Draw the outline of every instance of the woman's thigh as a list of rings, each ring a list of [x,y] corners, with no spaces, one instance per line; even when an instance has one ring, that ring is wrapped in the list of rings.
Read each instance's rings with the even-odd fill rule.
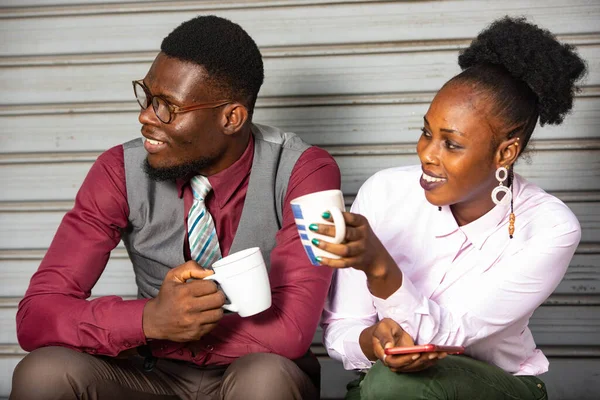
[[[528,400],[547,400],[545,386],[542,381],[535,377],[527,376],[514,376],[492,365],[464,356],[449,356],[427,370],[416,373],[395,373],[380,362],[376,363],[361,381],[349,384],[347,399],[378,400],[390,399],[423,400],[439,399],[448,400],[470,399],[493,400],[499,399]]]

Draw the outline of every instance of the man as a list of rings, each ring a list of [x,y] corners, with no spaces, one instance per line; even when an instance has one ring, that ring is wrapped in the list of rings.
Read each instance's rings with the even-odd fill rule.
[[[251,124],[253,109],[263,78],[262,58],[256,44],[240,26],[216,16],[200,16],[182,24],[163,40],[161,50],[144,79],[133,83],[135,94],[142,109],[139,116],[145,141],[137,139],[104,152],[93,165],[78,194],[73,209],[67,213],[20,306],[17,316],[18,339],[24,350],[32,351],[15,369],[11,399],[120,398],[134,399],[193,398],[259,399],[318,398],[319,363],[308,351],[331,279],[331,269],[312,267],[302,248],[288,201],[314,191],[340,188],[340,172],[334,160],[324,150],[308,146],[296,136],[271,127]],[[273,304],[268,310],[248,318],[222,312],[225,296],[212,281],[201,280],[212,273],[207,267],[222,256],[253,246],[260,246],[268,266]],[[139,295],[135,301],[112,296],[86,301],[109,259],[109,253],[123,239],[134,267]]]

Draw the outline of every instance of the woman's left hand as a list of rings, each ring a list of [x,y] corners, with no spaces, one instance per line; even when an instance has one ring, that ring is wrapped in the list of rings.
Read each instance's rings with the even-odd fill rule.
[[[321,240],[313,241],[313,245],[323,250],[340,256],[340,259],[321,257],[319,261],[322,265],[326,265],[335,268],[344,268],[351,267],[363,271],[368,275],[375,275],[373,276],[385,275],[391,266],[397,268],[393,259],[372,230],[367,219],[363,215],[347,212],[343,212],[344,219],[346,224],[346,233],[344,242],[340,244],[335,244]],[[335,226],[323,224],[311,224],[309,228],[314,232],[331,237],[335,237]]]
[[[411,336],[395,321],[389,318],[385,318],[365,330],[361,334],[359,341],[364,354],[370,359],[380,359],[392,372],[405,373],[418,372],[426,369],[434,365],[440,360],[446,357],[448,353],[442,352],[412,353],[410,354],[386,355],[385,349],[391,347],[410,347],[415,345]]]

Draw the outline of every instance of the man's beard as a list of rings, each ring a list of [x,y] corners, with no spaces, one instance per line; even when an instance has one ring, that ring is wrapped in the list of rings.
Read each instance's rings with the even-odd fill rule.
[[[144,171],[153,181],[166,181],[187,178],[198,174],[199,172],[212,164],[212,159],[205,157],[204,158],[179,165],[170,167],[161,167],[155,168],[150,165],[147,158],[144,161]]]

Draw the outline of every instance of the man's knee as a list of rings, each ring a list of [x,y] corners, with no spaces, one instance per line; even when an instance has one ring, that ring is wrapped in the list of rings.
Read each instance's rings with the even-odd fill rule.
[[[426,372],[414,373],[397,373],[393,372],[386,366],[379,361],[371,368],[361,383],[360,386],[361,399],[370,400],[374,399],[379,400],[388,400],[401,398],[408,400],[434,400],[447,398],[443,389],[435,379],[435,378]]]
[[[221,388],[221,399],[236,399],[240,398],[249,399],[305,399],[318,398],[317,390],[308,377],[293,361],[278,355],[265,353],[253,353],[240,358],[231,364],[224,375]]]
[[[89,371],[85,364],[85,359],[92,356],[80,353],[70,349],[59,347],[46,347],[35,350],[27,355],[16,367],[13,374],[11,400],[30,399],[49,399],[78,398],[74,385],[83,379]]]

